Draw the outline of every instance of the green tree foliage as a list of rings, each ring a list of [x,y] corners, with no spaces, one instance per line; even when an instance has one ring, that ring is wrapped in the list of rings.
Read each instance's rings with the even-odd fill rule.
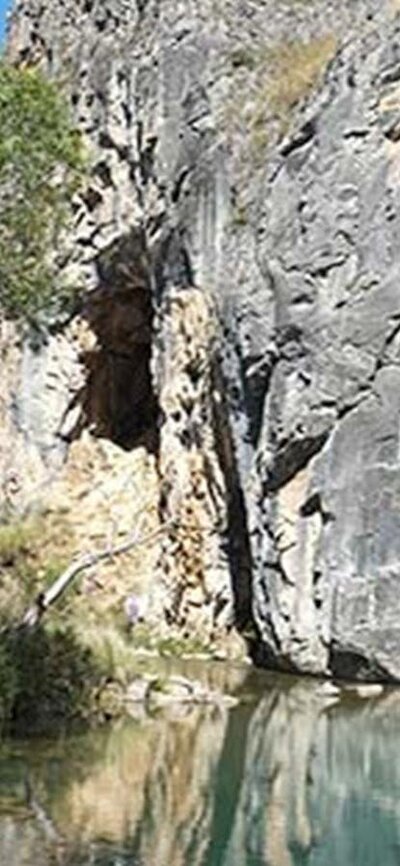
[[[38,70],[13,68],[2,61],[0,65],[0,305],[7,315],[33,323],[41,321],[46,313],[58,307],[67,291],[60,278],[56,251],[71,213],[71,198],[78,185],[83,166],[79,134],[72,127],[67,107],[55,83],[49,82]]]

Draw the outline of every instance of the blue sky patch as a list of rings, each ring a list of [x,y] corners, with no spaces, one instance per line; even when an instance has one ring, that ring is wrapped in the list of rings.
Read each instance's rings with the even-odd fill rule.
[[[5,33],[6,17],[6,13],[11,7],[11,0],[0,0],[0,42],[4,42]]]

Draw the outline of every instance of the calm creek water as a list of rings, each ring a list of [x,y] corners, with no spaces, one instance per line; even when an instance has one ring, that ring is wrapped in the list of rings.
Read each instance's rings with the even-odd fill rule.
[[[174,866],[397,866],[400,862],[400,691],[389,691],[377,698],[361,699],[349,690],[335,703],[318,695],[319,683],[218,665],[193,668],[189,672],[242,697],[239,706],[230,709],[208,706],[194,708],[174,707],[149,717],[139,706],[135,718],[99,731],[0,742],[0,866]]]

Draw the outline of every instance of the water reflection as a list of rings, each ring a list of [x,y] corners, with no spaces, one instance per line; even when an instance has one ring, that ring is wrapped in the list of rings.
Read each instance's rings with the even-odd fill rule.
[[[303,681],[279,680],[269,675],[252,675],[236,687],[247,699],[234,710],[209,706],[188,711],[181,708],[90,734],[63,737],[55,741],[16,742],[3,744],[0,750],[0,866],[173,866],[351,866],[398,866],[400,854],[400,766],[397,758],[400,734],[400,692],[392,691],[381,697],[362,701],[350,692],[333,705],[318,695],[318,685]]]

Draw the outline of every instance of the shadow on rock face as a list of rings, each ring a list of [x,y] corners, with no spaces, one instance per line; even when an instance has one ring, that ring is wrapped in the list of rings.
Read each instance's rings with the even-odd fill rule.
[[[153,310],[150,291],[148,266],[141,232],[132,232],[100,254],[97,261],[98,287],[88,298],[84,312],[84,316],[96,339],[94,348],[83,353],[82,359],[86,370],[86,383],[79,397],[82,408],[78,430],[74,431],[73,438],[84,428],[89,428],[94,435],[108,439],[128,451],[142,443],[151,451],[156,449],[157,400],[153,390],[150,366],[152,347]]]

